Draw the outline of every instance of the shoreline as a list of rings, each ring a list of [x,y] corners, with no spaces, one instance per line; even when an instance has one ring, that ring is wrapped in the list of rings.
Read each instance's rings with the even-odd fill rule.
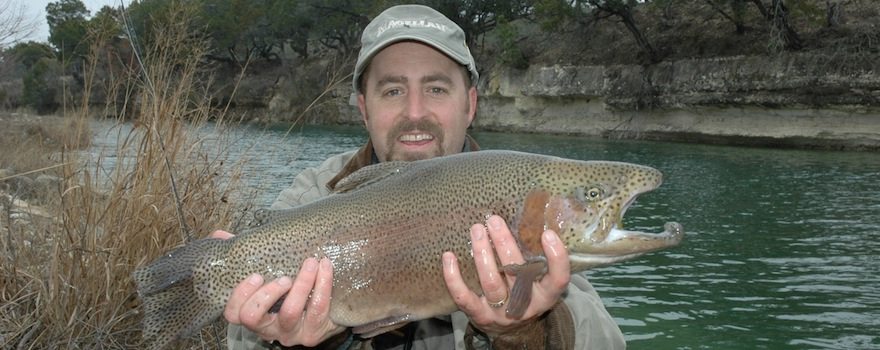
[[[475,130],[557,134],[600,137],[611,139],[629,139],[753,147],[786,148],[813,150],[859,151],[880,151],[880,108],[876,108],[847,111],[839,109],[739,107],[698,107],[687,109],[641,111],[613,111],[599,101],[571,101],[563,102],[546,99],[531,110],[517,103],[498,103],[490,97],[482,99],[474,125]]]

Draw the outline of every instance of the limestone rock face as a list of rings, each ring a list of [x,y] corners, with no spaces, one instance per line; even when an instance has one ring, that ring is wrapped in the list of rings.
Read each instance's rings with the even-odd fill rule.
[[[566,66],[532,67],[524,71],[506,70],[492,72],[482,81],[479,111],[475,126],[484,129],[560,133],[720,143],[757,144],[803,147],[861,149],[879,149],[880,143],[880,60],[853,65],[840,64],[830,57],[805,54],[771,57],[734,57],[666,62],[650,66],[630,65],[606,66]]]

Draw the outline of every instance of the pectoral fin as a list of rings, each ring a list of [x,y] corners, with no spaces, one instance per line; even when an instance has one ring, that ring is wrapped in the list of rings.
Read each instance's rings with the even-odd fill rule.
[[[370,338],[383,333],[389,332],[404,326],[411,321],[411,315],[407,314],[408,315],[397,316],[393,316],[366,324],[354,327],[351,332],[359,335],[364,338]]]
[[[546,259],[541,256],[529,258],[525,263],[516,265],[512,264],[503,266],[502,269],[505,274],[516,276],[516,280],[510,294],[506,312],[509,317],[516,319],[521,318],[525,312],[531,300],[532,286],[534,282],[539,280],[547,271],[547,266]]]

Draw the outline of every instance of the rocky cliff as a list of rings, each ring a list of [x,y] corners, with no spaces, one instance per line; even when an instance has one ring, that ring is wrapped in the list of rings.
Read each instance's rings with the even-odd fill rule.
[[[772,57],[730,57],[711,59],[681,60],[649,66],[638,65],[533,67],[524,71],[500,70],[485,74],[482,82],[478,118],[474,125],[477,129],[596,135],[607,137],[836,149],[880,149],[880,59],[843,62],[837,57],[805,54],[791,54]]]

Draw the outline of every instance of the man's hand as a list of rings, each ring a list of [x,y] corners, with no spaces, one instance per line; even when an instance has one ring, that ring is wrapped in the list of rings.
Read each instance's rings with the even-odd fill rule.
[[[303,263],[299,272],[293,280],[285,276],[265,284],[261,275],[255,274],[238,284],[233,290],[224,310],[224,316],[229,323],[240,324],[266,341],[277,341],[285,346],[299,345],[314,346],[345,329],[329,320],[329,313],[332,285],[332,265],[328,259],[307,258]],[[212,238],[228,239],[234,235],[224,231],[216,231],[211,234]],[[269,313],[270,308],[282,297],[284,300],[278,313]]]
[[[444,276],[449,292],[460,309],[467,315],[474,326],[491,337],[518,329],[545,313],[558,303],[570,280],[570,266],[567,251],[555,232],[549,230],[543,232],[541,241],[547,260],[548,272],[540,281],[533,283],[530,303],[521,319],[513,319],[507,316],[505,303],[508,301],[510,290],[517,278],[503,274],[496,262],[496,256],[501,266],[524,263],[523,256],[507,225],[502,218],[493,215],[487,221],[488,231],[486,226],[479,224],[472,226],[471,231],[473,255],[484,295],[479,295],[470,290],[464,282],[455,255],[450,252],[443,253]]]

